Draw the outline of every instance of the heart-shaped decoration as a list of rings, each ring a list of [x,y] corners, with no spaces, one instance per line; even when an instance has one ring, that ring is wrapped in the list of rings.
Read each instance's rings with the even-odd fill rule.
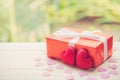
[[[74,66],[72,65],[75,65],[75,55],[76,57],[75,53],[75,49],[73,47],[69,46],[66,50],[61,53],[61,58],[64,63]]]
[[[80,49],[77,53],[76,58],[76,64],[79,68],[84,69],[89,69],[93,67],[93,61],[91,57],[90,58],[89,54],[87,50],[83,48],[84,49]]]

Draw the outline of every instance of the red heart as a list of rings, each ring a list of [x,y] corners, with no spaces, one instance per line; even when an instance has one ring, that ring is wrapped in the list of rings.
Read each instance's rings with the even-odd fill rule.
[[[89,69],[93,67],[93,60],[92,59],[89,55],[88,51],[85,49],[81,49],[77,52],[76,59],[76,64],[79,68],[84,69]]]
[[[75,49],[73,47],[69,46],[66,50],[61,53],[61,58],[64,63],[71,65],[75,65],[75,55],[76,57],[75,53]]]

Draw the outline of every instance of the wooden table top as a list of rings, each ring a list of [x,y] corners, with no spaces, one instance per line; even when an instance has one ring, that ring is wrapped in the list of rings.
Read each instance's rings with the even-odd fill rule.
[[[95,78],[94,80],[120,80],[120,44],[119,42],[115,42],[114,45],[113,55],[111,58],[115,59],[118,62],[112,63],[111,63],[107,61],[105,62],[96,69],[92,70],[82,70],[78,68],[69,66],[65,64],[60,61],[56,60],[52,60],[54,61],[54,63],[50,65],[46,62],[50,59],[46,57],[46,46],[45,42],[37,42],[35,43],[0,43],[0,80],[65,80],[69,77],[67,76],[74,76],[74,80],[90,80],[89,78]],[[98,69],[101,67],[107,69],[107,71],[103,72],[98,72]],[[111,69],[107,67],[110,65],[117,65],[117,69]],[[81,77],[79,73],[83,73],[81,72],[87,72],[88,74],[87,76]],[[102,79],[101,75],[103,74],[106,74],[110,77],[106,79]],[[109,74],[111,70],[115,70],[119,73],[115,74]],[[56,68],[61,65],[62,65],[63,68]],[[66,70],[71,70],[67,72],[66,71]],[[90,79],[92,80],[94,79]]]

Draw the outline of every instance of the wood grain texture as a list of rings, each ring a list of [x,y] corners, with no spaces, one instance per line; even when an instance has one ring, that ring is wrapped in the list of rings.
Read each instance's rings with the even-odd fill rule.
[[[65,69],[69,69],[73,70],[72,76],[73,74],[74,76],[74,80],[79,80],[79,79],[83,80],[87,80],[87,77],[80,77],[78,73],[85,70],[77,69],[79,68],[69,66],[62,63],[61,61],[55,60],[56,64],[51,66],[52,67],[55,69],[50,73],[51,76],[47,77],[43,77],[41,76],[44,71],[45,73],[45,69],[48,67],[49,67],[46,62],[47,57],[46,56],[46,45],[43,41],[42,43],[0,43],[0,80],[65,80],[66,76],[70,75],[65,73],[64,72]],[[114,43],[114,48],[115,46],[117,50],[112,51],[114,52],[112,58],[115,58],[117,61],[117,63],[116,63],[118,66],[117,70],[119,73],[118,75],[110,75],[110,78],[106,79],[106,80],[119,80],[120,78],[120,61],[120,43]],[[100,78],[101,73],[97,72],[97,69],[92,70],[87,71],[89,74],[89,76],[92,76],[97,78],[97,80],[105,80]],[[35,61],[36,58],[40,58],[42,60],[37,62],[43,62],[43,66],[35,67],[37,61]],[[64,70],[58,70],[54,68],[59,64],[63,64],[65,66]],[[103,67],[107,68],[108,64],[112,64],[107,61],[100,66],[101,67]],[[108,73],[107,71],[106,74]]]

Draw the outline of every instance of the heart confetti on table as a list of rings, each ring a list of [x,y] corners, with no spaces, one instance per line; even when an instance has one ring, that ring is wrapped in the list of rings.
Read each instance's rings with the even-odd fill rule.
[[[68,75],[66,78],[66,80],[74,80],[74,75]]]
[[[53,67],[49,67],[44,70],[48,71],[53,71],[54,70]]]
[[[74,72],[70,69],[66,69],[64,72],[70,74]]]
[[[35,63],[35,66],[38,67],[45,65],[42,63]]]
[[[52,65],[56,64],[55,60],[54,60],[51,58],[47,58],[46,60],[48,65]]]
[[[87,77],[87,80],[98,80],[94,77]]]
[[[107,70],[108,69],[104,68],[101,67],[96,70],[99,72],[106,72]]]
[[[45,77],[49,77],[50,75],[50,73],[49,72],[46,72],[42,73],[42,76]]]
[[[88,76],[88,72],[82,71],[83,72],[79,72],[80,77]]]
[[[109,75],[105,74],[101,74],[101,78],[106,79],[110,77]]]
[[[111,58],[107,61],[111,63],[116,63],[117,61],[113,58]]]
[[[38,67],[46,67],[44,70],[44,71],[41,75],[41,76],[46,77],[48,77],[52,75],[50,74],[56,71],[57,70],[63,70],[64,72],[64,74],[67,73],[66,75],[68,75],[64,78],[67,80],[74,80],[75,78],[76,77],[72,74],[73,72],[72,68],[66,68],[69,67],[64,64],[59,63],[59,61],[57,64],[55,60],[51,58],[47,58],[46,61],[47,63],[46,64],[42,64],[44,63],[42,59],[41,61],[41,58],[36,58],[34,59],[35,63],[35,66]],[[113,76],[111,75],[118,75],[119,74],[117,70],[118,66],[117,63],[116,65],[117,60],[113,58],[111,58],[107,61],[109,62],[107,66],[105,67],[100,67],[97,69],[95,70],[98,72],[102,72],[97,75],[99,76],[103,79],[107,79],[111,77]],[[79,74],[80,77],[85,77],[86,79],[87,80],[96,80],[98,79],[91,74],[92,72],[89,73],[89,71],[81,71],[80,69]],[[45,65],[47,64],[47,66]],[[44,68],[40,68],[42,69]],[[55,71],[54,70],[55,68]]]
[[[118,66],[114,64],[110,65],[108,65],[108,68],[112,69],[116,69]]]
[[[56,70],[57,69],[59,70],[64,69],[64,65],[60,64],[56,66]]]
[[[118,75],[118,72],[116,70],[112,70],[107,73],[114,75]]]
[[[55,61],[47,61],[48,66],[49,65],[53,65],[56,64]]]
[[[34,61],[41,61],[41,58],[35,58]]]

